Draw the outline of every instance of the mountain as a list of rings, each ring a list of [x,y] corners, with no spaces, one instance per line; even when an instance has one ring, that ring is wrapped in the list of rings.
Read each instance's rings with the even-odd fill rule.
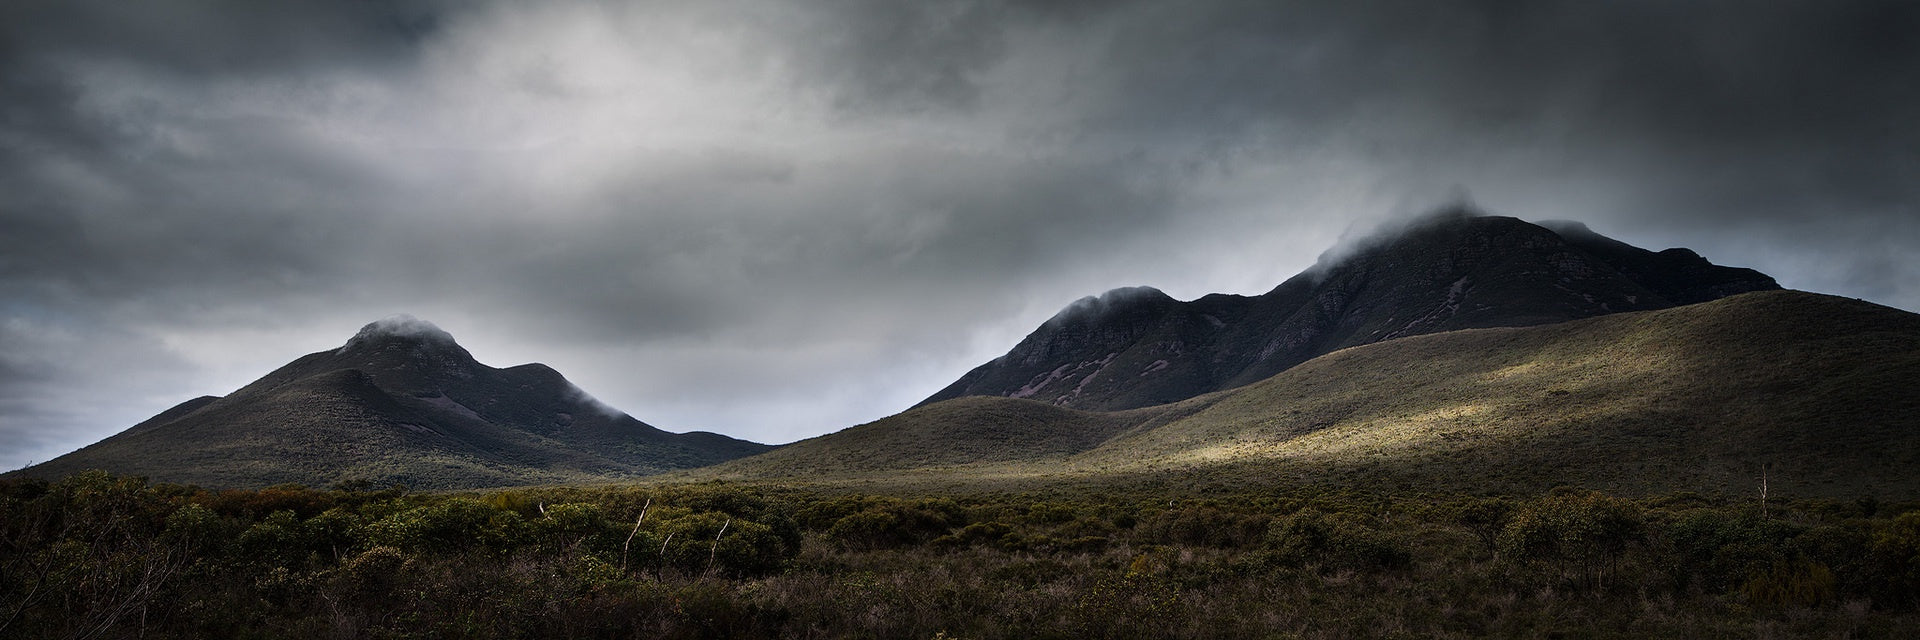
[[[659,430],[597,402],[546,365],[532,363],[499,370],[479,363],[446,332],[422,320],[399,316],[369,324],[340,348],[306,355],[227,396],[192,399],[100,442],[23,471],[26,475],[55,477],[90,468],[213,487],[254,487],[291,482],[320,487],[350,479],[434,489],[611,480],[705,465],[766,451],[773,447],[702,432],[676,434]]]
[[[1346,257],[1323,256],[1320,264],[1260,296],[1210,295],[1185,303],[1149,287],[1119,289],[1077,301],[1043,324],[1003,356],[976,368],[920,404],[967,396],[1005,396],[1088,410],[1114,410],[1153,406],[1253,383],[1334,350],[1402,337],[1471,328],[1532,326],[1621,312],[1663,309],[1745,292],[1780,289],[1772,278],[1750,269],[1716,266],[1686,248],[1651,252],[1597,234],[1574,222],[1533,223],[1451,209],[1364,241]]]
[[[1629,493],[1689,491],[1757,495],[1764,474],[1775,496],[1881,496],[1909,499],[1920,489],[1920,315],[1849,299],[1795,291],[1768,291],[1654,311],[1620,313],[1542,326],[1459,330],[1378,342],[1326,354],[1255,383],[1173,404],[1114,412],[1090,412],[1012,398],[968,397],[926,405],[881,421],[785,446],[772,452],[690,472],[691,477],[842,482],[923,482],[1013,489],[1075,481],[1106,484],[1136,482],[1252,487],[1306,483],[1404,490],[1539,491],[1562,483]]]

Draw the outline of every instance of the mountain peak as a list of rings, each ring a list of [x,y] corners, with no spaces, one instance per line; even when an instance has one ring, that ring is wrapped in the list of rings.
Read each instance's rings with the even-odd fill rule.
[[[499,370],[476,361],[446,330],[413,316],[397,315],[367,324],[341,348],[304,355],[224,397],[206,397],[186,402],[108,439],[35,467],[32,473],[52,478],[90,467],[212,487],[254,487],[293,482],[319,487],[345,479],[365,479],[379,485],[400,483],[419,488],[454,489],[580,481],[601,482],[702,465],[764,451],[769,447],[713,434],[675,434],[659,430],[593,399],[551,367],[533,363]]]
[[[1648,251],[1599,234],[1575,222],[1530,223],[1514,217],[1487,215],[1469,205],[1455,205],[1383,227],[1332,248],[1311,268],[1260,296],[1208,296],[1182,303],[1148,287],[1121,289],[1076,301],[999,358],[974,369],[921,404],[967,395],[994,395],[1036,399],[1080,409],[1111,410],[1151,406],[1252,383],[1328,352],[1395,338],[1463,329],[1539,325],[1626,311],[1651,310],[1712,300],[1743,292],[1779,289],[1773,279],[1753,270],[1715,265],[1689,250]]]
[[[1568,220],[1543,220],[1532,223],[1538,226],[1545,228],[1569,239],[1600,236],[1585,224],[1581,222]]]
[[[451,334],[430,322],[405,314],[396,314],[365,325],[337,352],[345,353],[357,347],[389,342],[407,342],[459,347]]]
[[[1154,303],[1175,302],[1172,298],[1160,290],[1149,286],[1133,286],[1113,289],[1099,295],[1082,297],[1065,307],[1047,322],[1054,325],[1084,319],[1097,319],[1106,317],[1117,311],[1146,306]]]

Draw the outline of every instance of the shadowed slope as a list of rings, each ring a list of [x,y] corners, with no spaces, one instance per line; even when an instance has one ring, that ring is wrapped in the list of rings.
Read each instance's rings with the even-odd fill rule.
[[[1539,327],[1476,329],[1406,338],[1341,350],[1247,386],[1164,407],[1111,414],[1025,412],[1050,420],[1037,428],[1048,434],[1115,435],[1082,452],[1018,460],[1014,452],[938,475],[939,481],[955,483],[1045,477],[1098,483],[1156,481],[1265,485],[1332,482],[1377,487],[1531,491],[1565,483],[1632,492],[1694,490],[1737,493],[1757,490],[1764,465],[1776,494],[1909,496],[1920,489],[1920,316],[1858,301],[1797,291],[1753,293],[1666,310],[1611,315]],[[814,447],[787,452],[777,467],[760,467],[766,456],[736,461],[720,469],[743,476],[806,478],[808,469],[834,474],[842,463],[808,455],[878,442],[901,448],[913,439],[865,432],[843,443],[839,433],[816,439]],[[974,434],[996,428],[964,420],[995,420],[985,408],[1018,401],[973,397],[924,407],[863,428]],[[891,460],[913,460],[922,453],[892,451]],[[935,411],[960,402],[967,410]]]
[[[1108,443],[1077,460],[1086,467],[1135,470],[1248,463],[1245,472],[1280,461],[1294,474],[1342,467],[1418,481],[1534,485],[1575,482],[1627,489],[1757,489],[1762,464],[1805,491],[1905,487],[1920,469],[1920,316],[1850,300],[1797,292],[1770,292],[1662,311],[1617,315],[1534,328],[1474,330],[1410,338],[1337,352],[1213,400],[1187,418]]]

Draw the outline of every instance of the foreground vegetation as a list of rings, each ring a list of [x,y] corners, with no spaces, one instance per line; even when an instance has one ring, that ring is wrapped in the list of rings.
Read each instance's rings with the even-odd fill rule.
[[[712,483],[661,487],[563,488],[429,495],[354,487],[217,492],[91,472],[56,481],[0,481],[0,637],[659,637],[1088,638],[1612,636],[1761,637],[1898,637],[1920,628],[1920,505],[1821,501],[1761,504],[1685,495],[1630,499],[1566,489],[1526,497],[1372,495],[1327,489],[1255,494],[1168,495],[1139,492],[879,496]]]

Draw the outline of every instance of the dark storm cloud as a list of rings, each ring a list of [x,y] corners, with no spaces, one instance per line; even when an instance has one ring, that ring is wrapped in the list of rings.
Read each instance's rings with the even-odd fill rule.
[[[0,212],[5,274],[12,280],[73,288],[77,295],[123,299],[223,272],[228,283],[253,285],[225,296],[301,284],[294,274],[319,267],[322,242],[340,230],[320,227],[313,218],[340,215],[318,191],[374,182],[312,149],[283,123],[270,118],[154,103],[154,94],[177,97],[227,84],[391,63],[432,30],[432,15],[402,3],[293,3],[207,2],[149,3],[27,1],[0,7],[0,84],[7,99],[0,125]],[[144,88],[116,105],[117,82]]]
[[[9,152],[36,152],[92,159],[138,141],[142,123],[135,118],[105,118],[85,105],[88,90],[74,73],[77,66],[116,65],[138,69],[133,73],[143,80],[194,85],[213,79],[238,76],[264,77],[323,70],[344,65],[382,64],[406,53],[420,39],[431,34],[435,21],[425,7],[401,2],[285,2],[269,4],[233,1],[130,3],[84,0],[24,0],[0,6],[0,84],[8,98],[4,118]]]
[[[998,3],[969,1],[889,2],[882,0],[855,0],[821,3],[825,10],[808,14],[800,25],[804,32],[821,34],[817,44],[799,40],[797,47],[812,79],[840,85],[836,101],[843,106],[866,107],[878,104],[909,111],[933,107],[947,108],[973,106],[980,90],[973,78],[1004,56],[1005,8]]]
[[[1114,70],[1134,87],[1122,92],[1140,99],[1115,103],[1155,128],[1183,119],[1203,125],[1272,117],[1329,118],[1358,109],[1399,109],[1427,120],[1450,119],[1468,127],[1600,113],[1630,122],[1592,121],[1589,126],[1656,128],[1670,142],[1804,136],[1808,131],[1778,125],[1792,123],[1832,130],[1884,131],[1892,123],[1883,119],[1914,98],[1913,77],[1920,9],[1906,2],[1691,3],[1489,2],[1442,3],[1352,2],[1344,3],[1221,3],[1187,7],[1143,5],[1113,41]]]
[[[1115,99],[1091,110],[1097,127],[1189,133],[1184,139],[1244,150],[1251,139],[1255,155],[1290,155],[1300,149],[1347,149],[1401,184],[1466,185],[1508,213],[1533,217],[1571,216],[1618,222],[1656,242],[1691,242],[1735,250],[1758,234],[1790,252],[1823,252],[1833,262],[1906,252],[1920,232],[1920,132],[1909,116],[1920,110],[1920,5],[1906,2],[1774,3],[1593,3],[1577,2],[1357,3],[1304,6],[1297,3],[1228,3],[1202,8],[1145,8],[1154,18],[1126,22],[1114,48]],[[1782,279],[1802,286],[1897,294],[1889,301],[1913,307],[1912,261],[1865,258],[1833,277]],[[1794,263],[1763,251],[1723,257],[1784,268]],[[1537,166],[1478,168],[1482,162],[1507,163],[1515,156],[1544,162]]]
[[[336,347],[365,322],[404,311],[444,327],[489,364],[546,360],[600,398],[658,424],[784,442],[904,408],[1007,347],[1069,302],[1116,286],[1153,285],[1180,297],[1262,291],[1307,266],[1336,240],[1469,194],[1486,211],[1532,219],[1574,219],[1638,245],[1689,245],[1717,262],[1757,267],[1787,284],[1919,309],[1920,135],[1909,121],[1920,105],[1920,7],[1908,2],[880,2],[216,2],[12,2],[0,7],[0,346],[0,452],[13,465],[85,444],[195,395],[225,392],[302,353]]]
[[[433,33],[437,25],[435,3],[402,1],[334,2],[323,0],[296,0],[269,4],[239,0],[187,0],[174,2],[128,3],[105,0],[18,0],[3,8],[7,27],[0,27],[8,50],[17,56],[79,55],[121,58],[180,74],[283,73],[290,70],[343,63],[379,63],[394,55],[402,55]]]

